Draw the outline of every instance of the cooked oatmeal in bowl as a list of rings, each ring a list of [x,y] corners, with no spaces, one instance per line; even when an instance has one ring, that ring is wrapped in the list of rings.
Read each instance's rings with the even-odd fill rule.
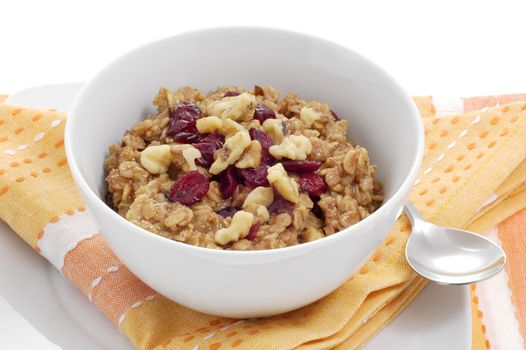
[[[111,146],[105,162],[108,204],[127,220],[147,230],[170,239],[201,247],[232,250],[256,250],[280,248],[316,240],[340,231],[364,219],[379,207],[384,199],[382,185],[375,179],[376,165],[370,164],[367,150],[347,137],[348,121],[337,116],[326,103],[305,100],[293,93],[287,93],[283,99],[273,86],[255,86],[252,90],[226,85],[206,94],[192,87],[182,87],[174,92],[162,87],[153,101],[158,111],[132,126],[124,135],[121,142]]]
[[[266,28],[236,28],[208,29],[182,34],[143,46],[124,55],[110,64],[83,87],[70,110],[65,129],[65,147],[71,172],[86,204],[86,215],[92,216],[97,230],[122,262],[132,273],[156,291],[179,304],[208,314],[239,318],[275,315],[307,305],[333,291],[354,275],[382,243],[401,212],[419,172],[424,149],[424,127],[414,103],[394,79],[368,59],[342,46],[304,34]],[[207,95],[193,88],[178,88],[192,84],[209,92],[222,82],[234,82],[251,90],[225,86]],[[162,88],[152,106],[151,99],[161,87],[178,83],[173,92]],[[281,97],[272,87],[253,88],[254,84],[279,86]],[[369,164],[367,155],[378,164],[378,170]],[[356,140],[360,147],[347,139],[347,135]],[[340,116],[343,122],[331,113],[331,108]]]

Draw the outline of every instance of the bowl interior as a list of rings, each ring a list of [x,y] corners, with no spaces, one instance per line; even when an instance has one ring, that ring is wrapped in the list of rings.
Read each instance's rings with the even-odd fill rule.
[[[188,33],[143,46],[125,55],[108,66],[86,85],[77,100],[71,113],[66,137],[71,166],[78,169],[77,182],[85,183],[99,198],[104,198],[105,188],[103,164],[109,145],[120,141],[125,130],[154,110],[151,101],[160,87],[177,88],[188,84],[207,92],[221,85],[238,85],[250,88],[255,84],[276,86],[281,93],[294,92],[305,98],[328,103],[339,116],[349,120],[349,134],[356,141],[368,149],[372,162],[378,164],[378,176],[385,186],[386,201],[390,198],[414,170],[421,152],[422,128],[412,101],[386,73],[363,57],[347,49],[327,41],[297,33],[275,30],[251,28],[222,28]]]

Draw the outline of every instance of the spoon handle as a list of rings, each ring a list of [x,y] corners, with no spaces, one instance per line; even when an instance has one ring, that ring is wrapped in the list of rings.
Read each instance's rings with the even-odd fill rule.
[[[418,211],[414,205],[411,201],[408,201],[404,209],[404,212],[408,217],[413,227],[419,222],[423,222],[424,220],[420,215]]]

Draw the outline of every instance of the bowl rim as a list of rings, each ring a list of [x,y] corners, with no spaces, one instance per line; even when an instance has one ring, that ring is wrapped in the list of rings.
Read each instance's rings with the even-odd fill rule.
[[[386,71],[372,60],[350,48],[327,39],[298,31],[278,28],[257,26],[220,26],[185,31],[160,39],[150,41],[126,52],[108,63],[91,78],[81,89],[75,99],[70,110],[65,128],[65,148],[69,166],[77,187],[82,193],[86,201],[95,206],[105,214],[118,222],[122,223],[127,231],[137,230],[134,234],[147,235],[151,239],[171,245],[176,249],[185,250],[196,253],[222,256],[259,257],[267,255],[282,255],[299,252],[322,247],[341,240],[344,236],[360,229],[382,215],[396,203],[404,199],[405,194],[408,193],[418,174],[423,159],[424,149],[424,129],[422,121],[416,106],[404,88]],[[73,153],[73,144],[72,137],[74,133],[76,112],[82,102],[84,92],[90,89],[92,83],[109,72],[123,60],[156,45],[187,35],[206,35],[213,32],[222,31],[241,31],[268,32],[278,35],[296,36],[319,42],[322,44],[332,46],[340,50],[349,52],[379,72],[396,88],[404,95],[409,108],[412,112],[410,117],[415,124],[417,131],[416,136],[417,148],[413,158],[411,167],[406,177],[388,200],[383,202],[377,210],[364,219],[344,229],[322,239],[276,249],[253,250],[245,251],[205,248],[177,241],[158,235],[130,222],[109,207],[89,186],[81,172]],[[399,208],[401,213],[403,208]]]

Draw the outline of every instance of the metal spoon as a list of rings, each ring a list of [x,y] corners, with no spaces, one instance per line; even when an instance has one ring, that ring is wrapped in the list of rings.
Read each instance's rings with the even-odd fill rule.
[[[467,231],[437,226],[422,218],[412,203],[408,202],[404,210],[412,225],[412,231],[406,246],[406,259],[413,269],[425,278],[441,284],[457,285],[468,284],[484,280],[493,276],[502,270],[506,261],[506,254],[499,246],[483,236]]]

